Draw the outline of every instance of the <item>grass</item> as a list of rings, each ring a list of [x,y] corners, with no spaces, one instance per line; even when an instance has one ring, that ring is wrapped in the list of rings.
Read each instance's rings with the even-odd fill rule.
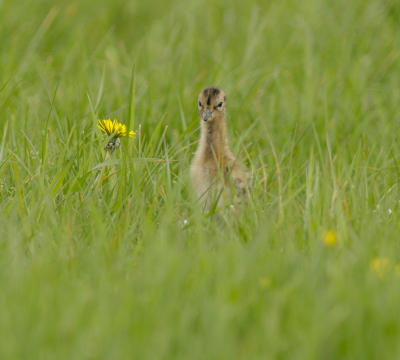
[[[244,2],[239,0],[132,2],[121,1],[22,1],[0,0],[0,193],[0,359],[394,359],[400,356],[399,200],[400,154],[399,138],[400,90],[400,5],[394,0]],[[218,85],[227,92],[230,144],[252,173],[253,194],[247,205],[221,209],[210,217],[200,211],[187,172],[200,134],[195,95],[207,85]],[[136,139],[125,142],[113,165],[107,165],[101,191],[95,191],[104,158],[103,137],[95,122],[111,116],[138,131]],[[329,247],[324,242],[327,233],[336,237]]]

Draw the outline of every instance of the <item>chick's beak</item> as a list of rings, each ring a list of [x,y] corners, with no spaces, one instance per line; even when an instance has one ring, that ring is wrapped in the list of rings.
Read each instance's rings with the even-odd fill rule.
[[[212,111],[210,109],[206,109],[204,113],[204,117],[203,120],[206,121],[212,116]]]

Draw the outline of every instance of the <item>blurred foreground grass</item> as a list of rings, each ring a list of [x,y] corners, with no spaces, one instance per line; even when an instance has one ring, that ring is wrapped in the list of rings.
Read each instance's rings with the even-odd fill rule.
[[[164,1],[130,2],[120,1],[0,1],[0,359],[392,359],[400,357],[399,194],[400,32],[400,4],[393,0],[316,1]],[[230,144],[253,174],[253,195],[247,206],[227,207],[211,218],[201,213],[189,183],[188,168],[199,136],[196,102],[196,94],[205,86],[218,85],[227,92]],[[130,125],[139,133],[134,141],[123,143],[125,165],[108,166],[102,192],[94,191],[104,157],[101,132],[95,127],[97,119],[114,118],[127,123],[130,105],[134,119]],[[130,99],[131,71],[135,63],[135,102]],[[148,162],[151,157],[164,162]]]

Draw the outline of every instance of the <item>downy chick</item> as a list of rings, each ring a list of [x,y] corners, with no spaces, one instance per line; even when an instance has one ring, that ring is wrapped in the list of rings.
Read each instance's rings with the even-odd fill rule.
[[[201,135],[200,142],[190,169],[191,178],[195,189],[200,200],[204,205],[205,209],[209,210],[211,203],[220,193],[223,188],[227,190],[233,185],[237,195],[243,195],[250,191],[248,187],[249,183],[249,177],[247,171],[238,162],[227,145],[226,128],[226,97],[225,92],[215,87],[211,87],[203,90],[198,96],[198,109],[201,120]],[[222,205],[224,193],[218,199],[218,205]]]

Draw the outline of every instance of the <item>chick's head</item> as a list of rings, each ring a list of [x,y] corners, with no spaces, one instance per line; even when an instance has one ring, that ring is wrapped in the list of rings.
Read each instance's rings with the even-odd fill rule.
[[[223,119],[225,116],[226,106],[226,97],[225,92],[215,87],[210,87],[203,90],[198,96],[198,109],[200,117],[204,121],[217,121]]]

